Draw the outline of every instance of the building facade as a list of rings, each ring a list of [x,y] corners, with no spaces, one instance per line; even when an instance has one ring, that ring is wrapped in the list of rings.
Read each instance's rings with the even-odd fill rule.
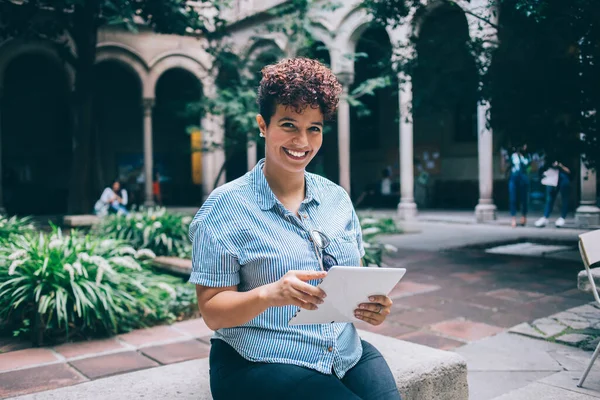
[[[329,64],[343,86],[344,94],[355,93],[366,79],[377,78],[385,64],[400,58],[420,57],[428,61],[422,65],[442,63],[448,67],[449,75],[439,78],[426,69],[417,67],[413,77],[404,74],[392,77],[392,87],[375,90],[375,95],[360,98],[369,113],[357,111],[344,96],[341,100],[338,115],[312,168],[343,186],[356,202],[369,206],[368,199],[386,175],[392,180],[392,196],[402,219],[414,218],[419,207],[472,208],[479,222],[495,218],[497,206],[506,207],[507,195],[499,148],[500,138],[495,137],[487,123],[491,105],[477,101],[478,80],[474,62],[490,65],[491,60],[472,60],[459,44],[467,38],[478,38],[490,45],[496,41],[496,31],[482,20],[496,21],[497,15],[489,9],[487,0],[457,1],[457,8],[434,0],[425,13],[407,16],[405,23],[393,29],[375,28],[359,1],[346,1],[334,10],[315,7],[310,12],[312,34],[318,41],[318,56]],[[195,122],[172,108],[205,96],[215,96],[217,81],[210,57],[197,38],[158,34],[142,30],[136,34],[117,28],[103,28],[98,35],[97,80],[94,109],[97,117],[95,175],[99,188],[117,176],[134,189],[135,202],[153,204],[152,181],[145,177],[160,172],[165,204],[197,206],[216,185],[233,179],[253,167],[262,154],[260,142],[250,141],[245,151],[230,155],[221,149],[202,153],[193,151],[199,142],[223,142],[228,124],[219,116],[207,115]],[[73,73],[48,43],[8,39],[0,44],[0,129],[3,205],[10,213],[62,213],[66,206],[70,161],[69,104],[73,87]],[[264,28],[274,16],[264,12],[286,1],[237,0],[227,12],[230,45],[248,68],[238,73],[256,75],[264,65],[285,57],[307,54],[293,38]],[[581,223],[597,221],[596,180],[593,171],[581,170],[573,199],[580,201]],[[462,93],[444,93],[444,80],[464,81]],[[186,127],[197,122],[203,129],[190,135]],[[229,167],[220,173],[227,158]],[[348,56],[366,53],[366,58]],[[442,42],[442,48],[430,44]],[[40,195],[46,199],[41,207]]]

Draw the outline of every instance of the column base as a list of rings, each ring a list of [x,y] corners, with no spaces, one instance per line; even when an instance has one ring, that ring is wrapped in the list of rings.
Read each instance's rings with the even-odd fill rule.
[[[482,223],[490,221],[496,220],[497,216],[496,214],[497,208],[494,204],[478,204],[475,208],[475,214],[477,223]]]
[[[417,206],[414,201],[408,202],[403,202],[401,201],[398,205],[397,210],[399,219],[404,221],[408,221],[415,220],[417,215]]]
[[[154,207],[156,205],[154,201],[155,200],[145,200],[144,202],[144,206],[147,207]]]
[[[582,227],[592,226],[596,226],[600,225],[600,208],[593,205],[582,205],[577,208],[575,215],[575,222],[577,226]]]

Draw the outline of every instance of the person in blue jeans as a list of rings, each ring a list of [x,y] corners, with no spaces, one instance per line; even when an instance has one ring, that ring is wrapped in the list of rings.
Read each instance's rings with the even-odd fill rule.
[[[215,189],[203,204],[190,225],[190,237],[192,241],[192,271],[188,282],[195,283],[199,309],[207,326],[214,331],[209,359],[211,393],[214,399],[290,399],[399,400],[400,396],[392,372],[380,352],[372,345],[361,339],[353,322],[292,325],[288,322],[298,310],[314,310],[322,305],[327,294],[316,285],[333,265],[360,266],[365,253],[360,222],[348,194],[343,188],[321,176],[307,172],[306,167],[322,147],[324,122],[335,115],[342,87],[330,69],[317,61],[304,58],[291,58],[263,68],[259,86],[257,123],[265,148],[265,157],[247,174]],[[375,294],[356,306],[354,316],[357,321],[376,326],[382,324],[390,313],[392,302],[388,296]],[[329,246],[319,249],[313,237],[315,231],[328,238]]]
[[[536,221],[535,226],[540,228],[545,226],[549,223],[549,218],[553,209],[555,201],[560,192],[561,198],[561,213],[559,218],[555,222],[555,227],[560,227],[564,226],[569,207],[569,201],[571,185],[571,170],[560,161],[557,160],[552,163],[550,168],[558,169],[559,177],[557,186],[546,186],[546,203],[543,217]]]
[[[528,175],[531,158],[527,151],[527,145],[525,144],[518,148],[514,148],[508,160],[510,169],[509,182],[509,202],[511,218],[511,227],[517,227],[516,216],[518,205],[520,202],[522,215],[521,220],[521,225],[525,226],[527,217],[528,207],[529,179]]]

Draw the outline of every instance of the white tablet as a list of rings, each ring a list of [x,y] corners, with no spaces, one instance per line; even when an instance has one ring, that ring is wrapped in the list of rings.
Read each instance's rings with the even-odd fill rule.
[[[329,271],[327,275],[318,286],[326,293],[324,303],[320,304],[317,310],[300,309],[287,324],[292,325],[319,324],[345,322],[356,322],[361,321],[354,316],[354,310],[362,303],[369,302],[368,297],[374,295],[388,295],[404,275],[407,269],[401,268],[354,267],[340,266],[334,266]]]

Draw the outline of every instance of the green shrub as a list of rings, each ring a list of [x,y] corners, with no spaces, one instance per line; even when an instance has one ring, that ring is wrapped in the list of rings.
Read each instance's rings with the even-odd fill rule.
[[[113,238],[126,241],[136,248],[150,248],[157,256],[174,256],[187,258],[191,257],[191,244],[188,238],[189,225],[192,218],[181,214],[167,212],[165,208],[142,208],[137,211],[133,211],[127,215],[111,215],[104,218],[94,229],[94,233],[102,237]]]
[[[35,231],[35,227],[32,222],[30,217],[26,217],[20,218],[13,216],[9,218],[3,215],[0,215],[0,242],[8,239],[12,235],[21,235]]]
[[[50,234],[26,234],[0,244],[0,317],[2,331],[12,331],[15,336],[29,334],[33,342],[39,344],[47,340],[69,339],[75,336],[88,336],[110,335],[128,331],[132,329],[175,320],[182,314],[193,312],[193,288],[187,288],[181,279],[168,276],[159,276],[144,267],[155,254],[146,249],[136,250],[120,241],[112,239],[101,239],[88,235],[82,236],[76,232],[64,237],[59,229]]]
[[[385,253],[390,253],[398,251],[394,246],[381,243],[374,239],[381,234],[394,234],[402,232],[397,227],[394,220],[391,218],[380,218],[362,217],[364,218],[359,218],[361,225],[363,237],[363,243],[365,250],[365,255],[363,258],[363,264],[368,265],[374,264],[378,266],[383,266],[382,258]]]

